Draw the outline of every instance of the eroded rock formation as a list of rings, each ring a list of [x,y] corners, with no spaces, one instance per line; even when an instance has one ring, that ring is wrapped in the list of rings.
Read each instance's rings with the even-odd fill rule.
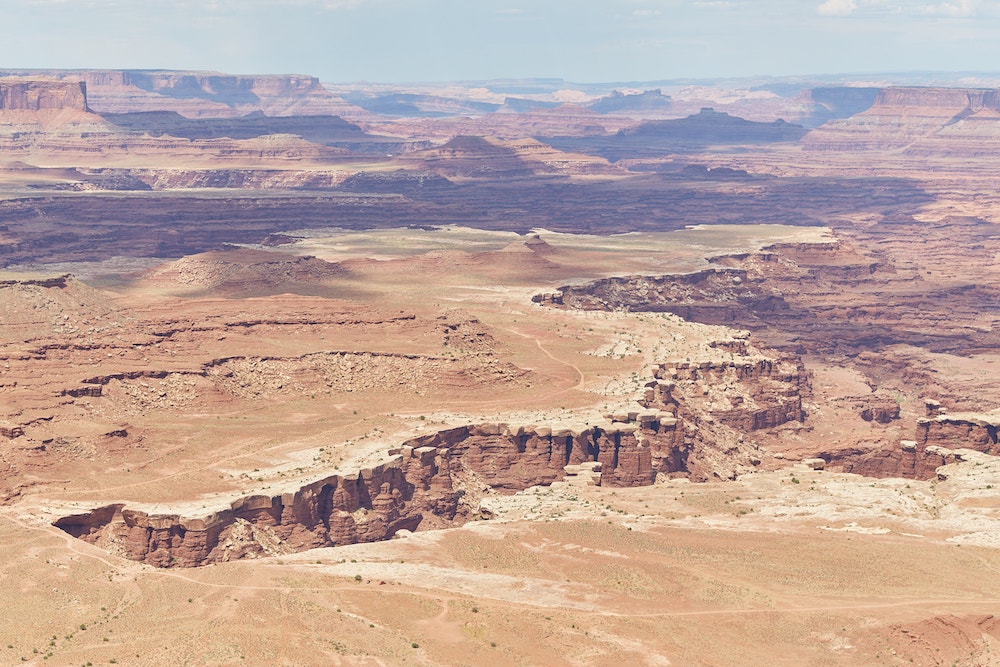
[[[296,491],[273,496],[247,496],[234,501],[229,508],[195,519],[174,514],[152,514],[117,504],[98,508],[88,513],[63,517],[54,524],[74,536],[110,549],[126,557],[160,567],[188,566],[330,546],[387,539],[400,529],[416,529],[427,510],[448,521],[456,517],[458,510],[457,496],[452,489],[448,453],[428,448],[412,450],[384,464],[352,474],[331,476],[305,486]]]
[[[410,440],[390,452],[391,461],[352,474],[334,475],[306,485],[293,492],[242,497],[225,509],[199,517],[150,513],[118,503],[58,519],[54,525],[72,535],[130,558],[160,567],[188,567],[241,558],[266,556],[315,548],[389,539],[399,530],[454,525],[479,514],[469,502],[489,490],[510,492],[562,480],[567,470],[595,461],[604,471],[599,482],[614,486],[637,486],[653,484],[657,468],[665,471],[683,464],[668,433],[673,432],[677,419],[655,416],[636,424],[572,427],[509,426],[505,424],[482,424],[449,429]]]
[[[998,436],[1000,417],[994,413],[985,414],[967,413],[946,414],[937,400],[927,400],[928,416],[916,420],[913,440],[902,440],[896,447],[862,448],[825,452],[820,456],[836,469],[873,477],[900,477],[924,480],[934,478],[939,467],[962,459],[962,450],[971,450],[994,456],[1000,455]]]
[[[809,375],[799,359],[792,356],[778,359],[748,355],[751,351],[742,347],[748,341],[742,337],[728,342],[743,354],[727,361],[679,362],[662,364],[654,370],[654,380],[648,384],[642,404],[675,418],[658,419],[660,431],[650,439],[654,455],[654,466],[660,471],[682,471],[695,482],[714,478],[731,479],[760,465],[765,455],[755,437],[787,424],[804,422],[806,415],[802,402],[811,392]]]

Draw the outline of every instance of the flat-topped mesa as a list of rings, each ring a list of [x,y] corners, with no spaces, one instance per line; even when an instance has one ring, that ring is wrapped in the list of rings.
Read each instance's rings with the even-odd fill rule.
[[[338,115],[346,111],[361,111],[325,89],[316,77],[304,75],[231,75],[214,72],[153,70],[0,70],[0,76],[53,79],[56,83],[72,84],[85,83],[90,109],[98,113],[127,113],[149,111],[175,111],[189,117],[236,117],[259,110],[269,116],[300,115]]]
[[[588,155],[563,152],[533,139],[502,140],[492,137],[458,135],[442,145],[406,156],[405,161],[414,163],[416,168],[424,168],[448,178],[454,177],[483,178],[517,177],[546,174],[585,174],[618,173],[605,159]]]
[[[925,87],[889,87],[881,90],[876,96],[874,102],[868,111],[873,113],[888,108],[910,107],[949,112],[968,109],[974,111],[986,108],[1000,111],[1000,90],[973,88]]]
[[[20,111],[37,112],[70,110],[84,113],[88,111],[86,84],[80,81],[63,81],[51,79],[34,79],[0,78],[0,113],[7,111]]]
[[[1000,90],[988,89],[899,87],[880,90],[871,108],[848,118],[827,123],[809,133],[802,142],[807,149],[822,150],[900,150],[909,155],[941,155],[954,153],[964,155],[995,154],[996,142],[1000,140]]]
[[[54,276],[41,278],[30,278],[0,279],[0,288],[12,286],[32,286],[46,288],[65,288],[68,281],[72,279],[72,274],[62,274]]]

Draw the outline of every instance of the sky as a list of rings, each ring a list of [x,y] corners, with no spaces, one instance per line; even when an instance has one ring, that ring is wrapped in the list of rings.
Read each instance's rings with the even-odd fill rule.
[[[0,0],[0,23],[3,27],[0,69],[35,68],[185,69],[247,74],[310,74],[326,82],[376,81],[381,82],[472,80],[550,76],[576,82],[651,81],[668,79],[935,71],[990,72],[1000,70],[1000,0]]]

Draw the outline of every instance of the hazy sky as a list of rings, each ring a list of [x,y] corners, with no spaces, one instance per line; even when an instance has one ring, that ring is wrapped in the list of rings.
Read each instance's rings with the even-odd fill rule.
[[[0,68],[153,68],[214,70],[235,73],[309,73],[329,82],[368,80],[392,82],[551,76],[579,82],[654,80],[667,78],[914,71],[995,71],[1000,69],[1000,0],[148,0],[0,0],[0,23],[3,27]]]

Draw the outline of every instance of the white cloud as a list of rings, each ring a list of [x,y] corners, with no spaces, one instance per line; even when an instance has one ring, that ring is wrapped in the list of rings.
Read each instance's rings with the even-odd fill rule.
[[[638,10],[633,10],[632,15],[638,17],[646,17],[662,15],[660,9],[636,9]]]
[[[956,0],[958,1],[942,2],[928,5],[924,5],[920,8],[922,13],[936,15],[959,17],[968,17],[976,15],[981,3],[977,0]]]
[[[855,12],[857,8],[857,3],[853,0],[827,0],[817,7],[817,12],[822,15],[829,16],[848,16]]]
[[[817,13],[826,16],[861,16],[878,17],[897,16],[955,18],[982,17],[994,17],[1000,14],[1000,1],[996,0],[826,0],[817,7]]]

